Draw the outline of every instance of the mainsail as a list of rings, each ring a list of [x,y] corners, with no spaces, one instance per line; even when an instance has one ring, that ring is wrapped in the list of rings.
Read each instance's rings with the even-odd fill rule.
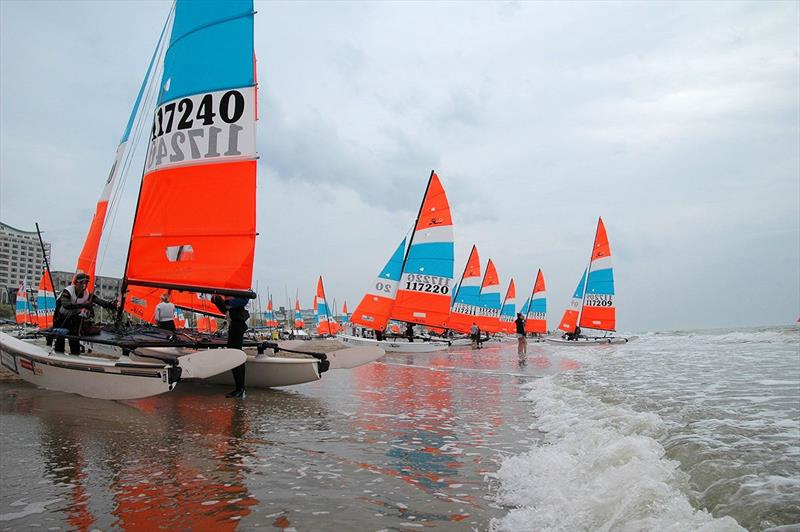
[[[480,297],[481,271],[479,255],[476,245],[473,245],[460,281],[454,293],[454,298],[448,323],[448,328],[464,333],[468,333],[480,312]]]
[[[124,284],[209,293],[254,297],[251,286],[256,230],[256,90],[252,0],[231,0],[224,2],[180,2],[176,5],[159,94],[132,233]],[[198,209],[213,213],[213,217],[197,216]]]
[[[489,259],[486,268],[480,291],[480,314],[478,325],[482,331],[491,332],[499,332],[499,317],[502,303],[500,293],[500,287],[499,278],[495,267],[491,259]]]
[[[27,296],[27,285],[24,279],[20,284],[16,295],[15,314],[16,324],[27,324],[30,320],[29,316],[31,311]]]
[[[296,299],[295,304],[295,310],[294,329],[300,329],[304,328],[305,324],[302,318],[301,310],[300,308],[299,299]]]
[[[268,327],[276,327],[279,325],[275,319],[272,297],[270,296],[268,299],[266,315],[266,321],[265,325]]]
[[[516,305],[516,299],[515,284],[513,278],[510,281],[504,300],[502,304],[499,319],[499,332],[510,333],[515,333]]]
[[[56,302],[54,290],[49,276],[47,270],[41,275],[37,296],[37,320],[39,328],[48,328],[53,326],[53,320]]]
[[[546,309],[546,296],[545,281],[541,269],[539,269],[536,278],[532,292],[529,308],[525,309],[526,321],[525,328],[526,332],[542,334],[547,332]]]
[[[344,301],[343,304],[342,314],[341,319],[343,324],[345,325],[349,323],[349,321],[350,315],[349,315],[346,301]]]
[[[565,311],[558,328],[564,332],[573,333],[576,327],[581,310],[586,278],[586,269],[582,275],[568,307]]]
[[[409,244],[395,301],[390,318],[406,322],[441,328],[446,327],[450,312],[454,257],[453,228],[451,213],[446,194],[437,174],[432,171]]]
[[[399,282],[402,272],[403,261],[406,245],[406,240],[404,237],[394,252],[371,286],[367,291],[353,313],[350,320],[353,324],[381,331],[386,328],[394,304]]]
[[[333,320],[328,306],[325,294],[322,276],[320,276],[318,280],[315,302],[317,334],[322,335],[329,335],[336,334],[339,328],[338,324]]]
[[[616,331],[614,296],[614,288],[613,271],[610,247],[602,218],[599,218],[592,253],[585,293],[583,299],[583,309],[579,322],[581,327],[609,331]]]

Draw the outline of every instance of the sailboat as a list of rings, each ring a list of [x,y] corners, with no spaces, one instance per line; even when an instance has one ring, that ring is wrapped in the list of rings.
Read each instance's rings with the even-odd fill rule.
[[[574,340],[550,337],[546,339],[550,343],[575,345],[612,344],[625,343],[635,338],[608,336],[608,332],[616,332],[616,315],[614,301],[615,294],[610,245],[602,218],[599,217],[590,261],[580,280],[569,305],[559,325],[559,329],[569,334],[573,333],[578,325],[583,329],[591,329],[605,332],[604,336],[594,336],[582,335]]]
[[[27,283],[23,279],[21,282],[16,295],[15,310],[15,320],[18,325],[27,325],[30,323],[31,307],[30,303],[28,299]]]
[[[335,335],[339,330],[339,326],[332,317],[330,313],[325,294],[322,276],[318,279],[315,302],[317,334],[321,336],[328,336]]]
[[[432,170],[407,249],[404,238],[361,301],[351,317],[351,323],[382,333],[390,319],[435,328],[445,328],[449,319],[453,276],[453,228],[449,205],[445,191],[436,172]],[[358,345],[375,345],[392,352],[431,352],[447,349],[450,343],[442,341],[410,341],[400,338],[381,340],[342,334],[337,337],[343,342]]]
[[[500,292],[499,276],[492,260],[489,258],[486,268],[480,290],[480,312],[477,323],[482,332],[491,333],[495,333],[500,331],[500,323],[499,319],[502,303]]]
[[[534,338],[529,339],[529,341],[541,341],[539,335],[547,333],[546,308],[546,290],[543,272],[539,269],[535,280],[533,289],[530,297],[520,311],[525,317],[525,329],[526,333],[535,335]]]
[[[516,290],[513,277],[509,283],[501,308],[499,319],[499,332],[509,334],[514,334],[516,330],[515,319],[516,321]]]
[[[480,311],[480,301],[481,273],[480,260],[477,246],[473,245],[460,280],[454,293],[448,324],[450,330],[466,334],[470,332],[471,325],[476,322]],[[453,346],[457,343],[470,344],[470,339],[466,338],[453,341]]]
[[[52,327],[56,301],[53,287],[48,274],[44,271],[40,279],[37,295],[37,319],[38,325],[41,329]]]

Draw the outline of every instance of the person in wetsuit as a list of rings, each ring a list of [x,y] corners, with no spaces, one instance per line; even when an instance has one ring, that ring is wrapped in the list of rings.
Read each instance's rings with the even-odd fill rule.
[[[518,312],[515,322],[516,335],[518,340],[518,355],[527,354],[527,344],[525,326],[525,320],[522,314]]]
[[[54,328],[67,329],[69,335],[79,335],[91,325],[93,316],[93,305],[97,304],[107,309],[116,309],[117,305],[116,301],[107,301],[88,291],[87,287],[90,280],[90,276],[80,271],[73,279],[73,283],[67,286],[61,293],[57,302],[54,320]],[[58,353],[65,353],[65,340],[64,336],[57,336],[54,342],[54,351]],[[80,341],[76,338],[69,338],[70,354],[75,355],[80,355]]]
[[[228,321],[228,337],[226,347],[236,349],[242,350],[244,335],[248,328],[246,321],[250,316],[246,308],[248,301],[246,298],[214,295],[211,300],[219,310],[227,315]],[[245,362],[231,370],[235,385],[235,389],[227,394],[226,397],[242,398],[246,398],[245,387]]]

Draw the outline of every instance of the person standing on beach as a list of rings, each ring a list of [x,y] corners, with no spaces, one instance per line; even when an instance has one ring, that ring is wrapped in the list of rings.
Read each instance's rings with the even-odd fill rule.
[[[413,324],[409,322],[408,321],[406,328],[406,338],[407,336],[409,342],[413,342],[414,340],[414,331]]]
[[[475,349],[480,347],[480,335],[481,333],[479,328],[474,321],[470,329],[470,336],[472,343],[472,348]]]
[[[518,355],[527,354],[527,344],[525,328],[525,320],[522,314],[518,312],[515,322],[516,331],[516,335],[518,340]]]
[[[211,300],[219,310],[227,315],[228,321],[228,337],[226,347],[236,349],[242,350],[244,335],[248,328],[246,321],[250,317],[246,307],[248,300],[244,298],[224,297],[217,295],[213,295]],[[226,394],[226,397],[240,398],[243,399],[246,397],[245,388],[245,362],[231,370],[235,385],[235,390]]]
[[[165,292],[161,297],[161,302],[155,307],[155,320],[159,328],[175,332],[176,329],[174,321],[175,315],[175,306],[170,301],[170,296],[168,292]]]

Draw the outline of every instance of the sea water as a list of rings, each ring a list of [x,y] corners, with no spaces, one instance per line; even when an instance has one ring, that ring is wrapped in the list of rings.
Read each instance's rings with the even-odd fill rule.
[[[510,511],[490,524],[494,530],[701,530],[705,531],[762,530],[769,531],[800,530],[800,328],[793,327],[660,333],[649,333],[624,346],[562,348],[562,353],[581,362],[580,369],[538,379],[522,386],[535,419],[530,428],[545,434],[525,452],[506,459],[496,475],[501,484],[495,498]]]
[[[448,531],[537,530],[797,530],[800,516],[798,420],[800,397],[800,343],[797,328],[648,334],[626,345],[585,347],[529,344],[527,356],[518,357],[516,341],[423,354],[388,354],[383,360],[351,370],[330,371],[316,382],[280,390],[249,389],[245,401],[224,398],[227,387],[182,383],[172,392],[132,402],[100,401],[38,388],[13,379],[0,382],[0,530],[41,529],[149,530],[153,529],[347,531],[438,529]]]

